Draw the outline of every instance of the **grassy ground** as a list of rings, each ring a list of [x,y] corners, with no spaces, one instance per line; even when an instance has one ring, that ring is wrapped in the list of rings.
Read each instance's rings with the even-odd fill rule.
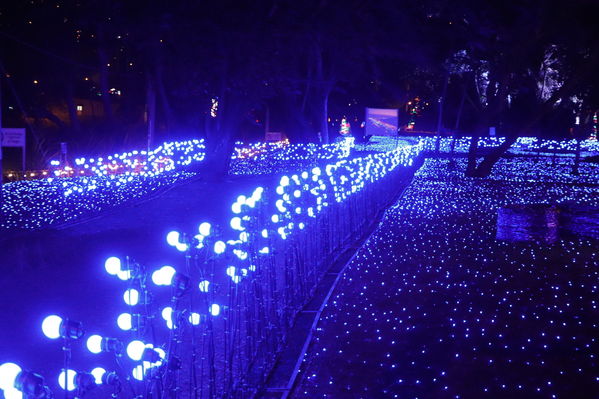
[[[326,307],[303,365],[293,397],[325,398],[592,398],[599,394],[599,375],[597,371],[599,313],[597,309],[599,240],[581,236],[563,237],[556,242],[496,240],[497,208],[510,204],[575,202],[599,207],[599,167],[587,164],[582,176],[570,176],[570,162],[548,168],[546,160],[514,159],[501,161],[490,179],[469,179],[463,177],[464,160],[459,160],[457,169],[449,170],[445,159],[429,159],[403,197],[389,210],[380,227],[358,253]]]

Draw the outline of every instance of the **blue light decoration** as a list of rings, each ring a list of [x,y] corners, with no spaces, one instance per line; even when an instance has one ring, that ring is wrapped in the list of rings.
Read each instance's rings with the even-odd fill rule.
[[[428,159],[404,194],[386,213],[380,225],[348,265],[335,292],[328,302],[301,368],[301,376],[295,392],[298,397],[335,397],[366,392],[372,397],[529,397],[562,398],[597,391],[596,356],[596,319],[587,316],[596,313],[597,245],[595,240],[582,236],[566,236],[551,244],[539,240],[505,241],[496,239],[497,210],[504,206],[514,204],[583,204],[599,207],[599,167],[591,164],[583,176],[571,175],[573,159],[527,158],[500,159],[489,178],[468,178],[463,175],[467,160],[458,159],[456,169],[448,168],[448,159]],[[462,380],[464,375],[477,375],[475,379]]]
[[[232,397],[241,392],[251,397],[263,376],[254,381],[244,372],[252,365],[266,372],[272,365],[272,358],[263,354],[276,352],[289,332],[294,319],[309,298],[316,284],[325,273],[332,257],[346,246],[394,200],[411,174],[419,165],[425,152],[435,148],[434,137],[409,142],[379,141],[372,148],[346,140],[326,146],[294,145],[284,142],[236,147],[231,174],[249,174],[254,166],[258,175],[272,166],[279,175],[275,182],[239,194],[231,205],[229,214],[219,223],[200,223],[194,232],[170,231],[164,238],[166,243],[181,254],[181,260],[170,265],[144,267],[126,257],[108,257],[103,265],[108,275],[123,286],[117,299],[123,307],[115,317],[122,341],[96,333],[87,339],[86,346],[90,353],[113,352],[126,372],[109,373],[104,366],[96,366],[91,373],[69,371],[67,389],[78,389],[77,376],[98,385],[120,385],[115,381],[132,379],[132,391],[149,392],[159,386],[169,391],[180,385],[179,370],[183,367],[191,368],[191,390],[200,389]],[[439,160],[429,160],[417,174],[415,182],[389,214],[409,213],[400,226],[423,240],[422,245],[412,243],[393,253],[394,271],[381,269],[384,263],[372,247],[355,259],[364,275],[351,281],[369,281],[377,269],[384,278],[359,287],[359,300],[391,286],[383,284],[395,278],[403,282],[402,289],[413,294],[410,278],[401,271],[402,263],[426,253],[443,268],[451,258],[460,270],[466,262],[442,251],[450,228],[468,238],[455,244],[478,261],[490,262],[487,248],[497,252],[506,246],[494,246],[488,233],[469,234],[458,225],[431,227],[433,218],[446,215],[463,216],[459,209],[471,209],[481,225],[492,222],[488,211],[504,200],[492,186],[501,182],[514,191],[510,198],[526,203],[533,201],[558,201],[596,202],[599,177],[593,165],[581,165],[581,175],[571,175],[572,157],[502,160],[487,183],[480,184],[438,166]],[[54,180],[135,178],[132,169],[148,170],[144,179],[157,180],[176,172],[176,153],[185,154],[184,147],[164,146],[151,155],[156,167],[118,159],[113,175],[110,166],[100,167],[97,160],[78,162],[83,169],[96,167],[95,176],[58,178]],[[357,332],[371,321],[368,315],[376,314],[374,322],[387,319],[402,323],[392,332],[369,331],[374,340],[394,346],[387,338],[399,330],[407,334],[418,328],[412,319],[389,313],[381,316],[370,302],[362,308],[342,308]],[[571,150],[571,146],[523,138],[515,144],[513,151],[542,152],[556,148]],[[53,314],[42,322],[43,333],[54,340],[64,335],[63,319]],[[16,369],[12,366],[0,367],[0,388]],[[502,138],[480,138],[480,146],[488,148],[500,145]],[[455,151],[465,151],[469,143],[467,138],[456,141]],[[338,296],[334,308],[357,304]],[[441,139],[441,151],[450,151],[453,139]],[[544,187],[530,188],[541,183],[550,185],[551,195],[543,197]],[[381,248],[390,248],[391,243],[373,238]],[[595,151],[595,144],[584,142],[584,151]],[[388,360],[382,359],[380,363],[392,368],[393,353]],[[64,198],[74,198],[82,193],[77,189]],[[445,280],[439,280],[434,289],[443,290]],[[195,359],[182,365],[183,355]],[[462,280],[451,286],[466,289]],[[420,376],[413,386],[419,386],[426,378]],[[332,351],[317,349],[318,357]],[[195,162],[191,151],[184,160]],[[411,308],[413,320],[419,312]],[[458,169],[463,167],[464,160],[458,160]],[[480,206],[476,201],[488,197]],[[450,322],[457,325],[457,315]],[[242,387],[236,381],[247,381]]]
[[[15,363],[8,362],[0,365],[0,387],[5,399],[20,399],[24,398],[49,399],[53,397],[51,392],[45,383],[43,377],[38,374],[23,369]]]
[[[510,148],[510,152],[516,154],[534,154],[539,155],[552,156],[556,153],[563,156],[573,156],[577,146],[577,140],[573,139],[569,140],[546,140],[533,137],[519,137],[516,141]],[[452,152],[452,146],[454,147],[453,152],[458,153],[467,153],[470,145],[471,137],[452,138],[448,137],[443,137],[439,139],[436,137],[424,137],[426,151],[434,151],[437,140],[440,142],[440,152],[445,153]],[[505,142],[505,137],[480,137],[477,142],[477,147],[481,149],[488,149],[497,147]],[[580,140],[581,151],[584,153],[595,153],[599,152],[599,143],[596,139]],[[394,145],[389,140],[388,145]]]

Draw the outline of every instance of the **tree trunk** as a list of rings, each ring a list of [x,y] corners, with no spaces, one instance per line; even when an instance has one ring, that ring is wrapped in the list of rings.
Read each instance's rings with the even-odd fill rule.
[[[437,138],[435,144],[435,153],[439,153],[440,148],[441,134],[442,123],[443,113],[443,106],[445,98],[447,93],[447,89],[449,80],[449,73],[447,70],[444,79],[442,92],[440,97],[438,101],[438,111],[437,126],[436,130]]]
[[[455,160],[454,162],[456,140],[458,136],[458,131],[464,104],[466,96],[466,89],[464,85],[458,110],[454,127],[453,132],[450,153],[450,166],[452,169],[455,168]]]
[[[577,138],[576,141],[575,159],[574,162],[573,169],[572,173],[576,175],[580,174],[579,173],[579,169],[581,154],[581,140]]]
[[[114,116],[113,117],[112,103],[110,97],[109,76],[109,72],[108,68],[109,59],[103,44],[101,42],[98,48],[98,53],[100,64],[100,83],[101,98],[103,106],[105,120],[112,125]]]
[[[69,115],[71,131],[78,132],[80,131],[80,123],[78,117],[74,96],[74,87],[73,83],[71,79],[67,78],[68,80],[66,86],[66,101]]]
[[[324,144],[329,144],[328,117],[328,103],[330,92],[326,87],[323,96],[323,104],[320,127],[321,137],[321,142]]]
[[[468,152],[467,167],[465,172],[466,176],[473,177],[475,173],[477,166],[477,149],[479,137],[478,135],[472,135],[471,139]]]
[[[156,115],[156,94],[152,76],[148,74],[147,79],[146,104],[147,132],[147,144],[148,152],[154,148],[155,133]]]
[[[470,177],[486,177],[490,175],[492,168],[496,163],[511,146],[516,142],[517,138],[516,136],[505,137],[507,138],[499,147],[497,147],[488,155],[482,160],[474,172]]]
[[[156,83],[162,107],[166,121],[166,129],[168,133],[174,127],[174,123],[175,119],[173,113],[164,84],[164,83],[161,65],[156,68]]]

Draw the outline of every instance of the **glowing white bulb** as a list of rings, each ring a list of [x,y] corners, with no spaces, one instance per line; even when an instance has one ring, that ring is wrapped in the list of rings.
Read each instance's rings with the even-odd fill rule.
[[[214,251],[216,254],[220,254],[224,253],[226,248],[226,244],[222,241],[216,241],[214,245]]]
[[[60,387],[64,390],[73,391],[75,388],[75,382],[74,384],[75,377],[77,373],[73,370],[69,369],[66,372],[66,389],[65,386],[65,370],[62,370],[60,374],[59,373],[58,382]]]
[[[135,289],[131,288],[132,289],[127,289],[124,294],[124,300],[127,305],[134,306],[138,304],[139,300],[139,293],[140,292]]]
[[[117,324],[120,329],[126,331],[128,331],[132,329],[132,318],[131,314],[127,313],[121,313],[117,318]]]
[[[50,315],[45,318],[42,323],[42,330],[44,334],[47,337],[51,339],[56,339],[60,337],[60,327],[62,323],[62,318],[56,315]]]
[[[208,280],[204,280],[199,283],[199,288],[201,292],[208,292],[209,288],[209,286],[210,282]]]
[[[106,371],[104,368],[100,367],[95,367],[91,372],[95,379],[95,383],[98,385],[102,384],[102,379]]]
[[[162,310],[161,314],[162,318],[166,321],[172,321],[172,317],[173,311],[172,307],[166,307]]]
[[[200,224],[199,229],[199,233],[206,237],[210,235],[211,229],[211,224],[207,222],[204,222]]]
[[[179,243],[180,233],[176,231],[172,231],[167,234],[166,239],[167,243],[171,246],[175,246]]]
[[[120,280],[125,281],[129,280],[131,277],[131,271],[129,270],[120,270],[117,272],[117,276]]]
[[[209,311],[212,316],[218,316],[220,313],[220,305],[216,304],[211,304],[209,308]]]
[[[86,345],[88,349],[91,353],[98,354],[102,351],[102,337],[99,335],[91,335],[87,340]]]
[[[145,372],[145,368],[141,365],[137,365],[132,371],[132,374],[133,378],[139,381],[143,381]]]
[[[109,275],[116,275],[121,269],[121,261],[119,258],[115,257],[110,257],[106,259],[105,264],[105,269]]]
[[[226,274],[231,277],[233,277],[235,274],[236,268],[233,266],[228,266],[226,270]]]
[[[237,217],[233,217],[230,222],[230,226],[235,230],[243,230],[243,228],[241,225],[241,218]]]
[[[15,388],[9,388],[6,390],[4,390],[4,398],[7,399],[23,399],[23,393]]]
[[[171,266],[166,265],[152,273],[152,279],[153,283],[159,286],[166,286],[170,285],[175,274],[176,270]]]
[[[143,342],[138,340],[135,340],[130,342],[127,346],[126,351],[127,354],[132,360],[137,361],[141,360],[144,351],[146,346]]]
[[[183,243],[177,243],[175,246],[175,247],[178,251],[183,252],[187,251],[189,248],[189,246],[187,244]]]
[[[13,389],[15,380],[19,374],[23,370],[17,364],[8,362],[0,365],[0,389],[7,391]]]
[[[189,320],[190,324],[195,325],[199,325],[200,323],[200,314],[192,312],[189,317]]]

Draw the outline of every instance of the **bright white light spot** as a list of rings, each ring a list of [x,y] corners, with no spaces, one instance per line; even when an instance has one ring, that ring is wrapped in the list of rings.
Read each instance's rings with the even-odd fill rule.
[[[0,389],[7,391],[14,387],[14,383],[17,376],[22,371],[21,367],[14,363],[8,362],[0,365]]]
[[[172,307],[166,307],[162,310],[161,314],[162,318],[166,321],[172,321],[172,315],[173,311]]]
[[[127,305],[134,306],[138,304],[139,300],[139,291],[135,290],[137,289],[127,289],[124,294],[124,300]]]
[[[143,381],[145,372],[144,368],[142,365],[138,365],[133,369],[132,374],[133,378],[139,381]]]
[[[71,391],[73,391],[75,388],[74,380],[77,373],[74,370],[68,369],[66,373],[66,390]],[[59,375],[58,380],[59,385],[64,391],[65,389],[65,372],[66,371],[62,370]]]
[[[127,346],[126,350],[127,354],[132,360],[137,361],[141,360],[143,353],[145,349],[145,345],[142,341],[136,340],[130,342]]]
[[[102,378],[106,372],[106,371],[104,368],[100,367],[95,367],[91,372],[92,375],[94,376],[96,384],[100,385],[101,383],[102,385]]]
[[[209,286],[210,282],[208,280],[204,280],[199,283],[199,288],[201,292],[208,292],[209,288]]]
[[[175,246],[178,251],[183,252],[187,251],[189,248],[187,244],[183,243],[177,243]]]
[[[175,246],[179,243],[180,233],[176,231],[172,231],[167,234],[166,239],[167,243],[171,246]]]
[[[7,399],[23,399],[23,393],[15,388],[8,388],[10,389],[4,390],[4,398]]]
[[[99,354],[102,350],[102,346],[101,345],[102,341],[102,337],[99,335],[93,335],[88,338],[86,345],[89,351],[95,354]]]
[[[125,281],[129,280],[131,277],[131,271],[129,270],[120,270],[117,272],[117,276],[120,280]]]
[[[243,230],[243,228],[241,225],[241,218],[237,217],[233,217],[230,222],[230,226],[235,230]]]
[[[204,222],[200,224],[199,229],[199,233],[203,235],[204,236],[209,236],[211,231],[211,224],[207,222]]]
[[[166,265],[152,273],[152,279],[153,283],[159,286],[167,286],[172,283],[172,279],[176,273],[175,269],[171,266]]]
[[[110,257],[106,259],[105,264],[105,269],[109,275],[116,275],[121,269],[121,261],[119,258],[115,257]]]
[[[220,313],[220,306],[217,304],[213,304],[209,306],[209,311],[212,316],[218,316]]]
[[[195,325],[199,325],[200,323],[200,314],[196,313],[191,313],[189,317],[189,320],[190,324]]]
[[[119,328],[125,331],[128,331],[132,329],[132,318],[131,314],[127,313],[123,313],[118,316],[117,320],[117,324]]]
[[[224,253],[226,248],[226,244],[222,241],[216,241],[214,245],[214,251],[216,254],[220,254]]]
[[[51,339],[56,339],[60,337],[60,327],[62,322],[62,318],[56,315],[50,315],[45,318],[42,323],[42,330],[44,334],[47,337]]]

